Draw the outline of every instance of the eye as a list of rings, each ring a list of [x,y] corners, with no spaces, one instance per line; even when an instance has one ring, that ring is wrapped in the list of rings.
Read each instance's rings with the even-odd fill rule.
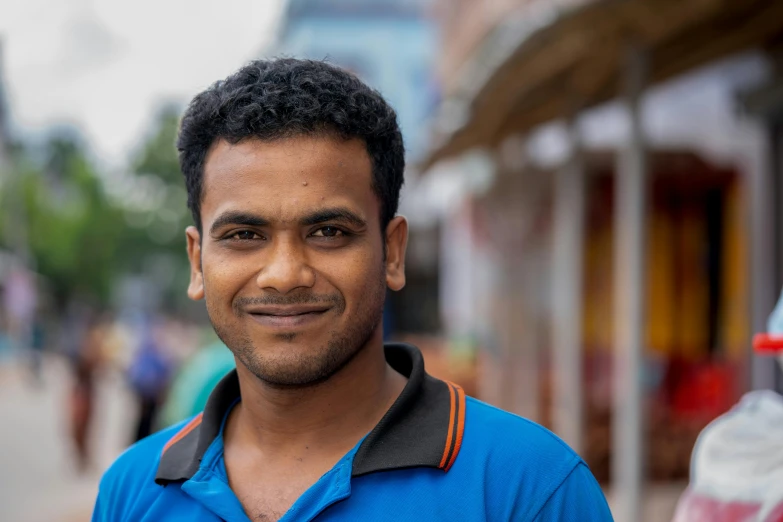
[[[335,238],[344,236],[347,234],[342,230],[333,226],[327,226],[320,228],[311,234],[312,236],[316,237]]]
[[[258,238],[260,239],[260,236],[254,232],[249,230],[244,230],[233,233],[228,239],[243,241],[252,240]]]

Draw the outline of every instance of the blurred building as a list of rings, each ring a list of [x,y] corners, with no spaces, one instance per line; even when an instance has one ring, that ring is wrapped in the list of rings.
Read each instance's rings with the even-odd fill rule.
[[[437,39],[430,0],[290,0],[286,6],[277,41],[269,53],[274,56],[288,56],[325,60],[350,70],[382,94],[397,112],[405,143],[408,164],[416,164],[428,150],[426,118],[437,104],[439,92],[433,72]],[[415,203],[417,179],[416,172],[408,168],[401,203],[401,211],[413,223],[408,253],[407,286],[402,292],[389,295],[385,328],[397,332],[429,332],[438,328],[437,230]]]
[[[282,20],[279,37],[272,54],[326,60],[352,71],[373,88],[378,89],[397,111],[404,138],[409,161],[419,159],[426,148],[427,128],[422,124],[436,102],[437,91],[433,82],[432,70],[436,40],[433,21],[428,12],[429,1],[417,0],[291,0],[288,4]]]
[[[725,1],[717,0],[501,0],[443,1],[436,6],[442,34],[437,63],[443,100],[433,117],[434,143],[423,165],[422,193],[441,210],[441,312],[449,337],[471,341],[481,356],[480,397],[549,425],[586,457],[594,473],[603,481],[611,478],[622,504],[617,520],[637,520],[643,478],[674,480],[687,477],[690,451],[698,431],[751,387],[777,387],[775,363],[751,358],[750,334],[761,329],[783,283],[783,139],[783,84],[780,67],[783,56],[783,3],[772,0]]]

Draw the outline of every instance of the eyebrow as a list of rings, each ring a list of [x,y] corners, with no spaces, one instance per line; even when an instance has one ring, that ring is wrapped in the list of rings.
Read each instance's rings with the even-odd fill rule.
[[[318,210],[301,218],[299,222],[301,226],[308,226],[335,220],[347,221],[358,228],[366,227],[366,221],[353,212],[343,207],[337,207]],[[228,211],[217,217],[210,227],[210,233],[214,234],[218,230],[229,225],[240,225],[258,227],[268,226],[272,223],[263,217],[250,213],[235,211]]]
[[[214,233],[221,228],[230,225],[242,225],[258,227],[269,225],[269,221],[259,216],[252,214],[243,212],[229,211],[220,215],[213,223],[210,228],[210,232]]]
[[[343,207],[330,208],[322,209],[305,216],[300,219],[300,224],[305,226],[318,224],[329,221],[337,220],[346,221],[359,228],[366,227],[366,221],[353,212]]]

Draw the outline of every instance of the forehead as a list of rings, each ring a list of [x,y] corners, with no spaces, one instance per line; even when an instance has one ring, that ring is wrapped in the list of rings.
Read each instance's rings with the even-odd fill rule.
[[[364,143],[359,139],[347,140],[326,136],[298,136],[270,141],[248,139],[233,145],[222,139],[212,147],[205,162],[202,201],[202,219],[206,224],[223,211],[246,211],[263,213],[265,218],[283,221],[292,220],[307,212],[337,205],[351,208],[367,219],[372,219],[379,205],[372,189],[372,165]]]

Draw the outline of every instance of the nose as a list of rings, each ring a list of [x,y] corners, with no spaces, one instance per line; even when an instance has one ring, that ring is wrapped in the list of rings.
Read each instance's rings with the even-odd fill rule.
[[[273,290],[281,294],[286,294],[298,288],[312,288],[315,282],[315,271],[308,265],[306,255],[302,246],[298,245],[296,241],[282,238],[278,238],[266,250],[266,258],[263,266],[257,276],[256,282],[259,288],[266,290]]]

